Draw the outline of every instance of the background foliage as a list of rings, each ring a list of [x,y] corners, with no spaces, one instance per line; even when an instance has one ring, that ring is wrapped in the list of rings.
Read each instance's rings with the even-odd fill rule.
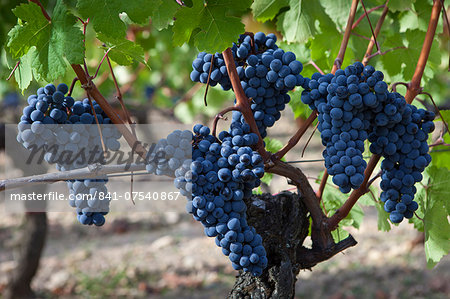
[[[49,23],[37,4],[24,1],[8,1],[0,0],[0,43],[2,47],[0,70],[0,96],[5,100],[19,88],[25,97],[46,82],[71,82],[74,76],[69,64],[82,64],[84,57],[92,76],[106,51],[114,62],[113,66],[120,83],[127,87],[125,97],[128,106],[158,109],[182,122],[191,123],[195,120],[208,120],[227,102],[232,101],[232,94],[210,87],[207,108],[203,103],[204,87],[195,86],[189,79],[190,64],[198,51],[217,52],[229,47],[243,31],[263,31],[276,33],[284,49],[293,51],[304,64],[303,76],[309,77],[317,71],[312,62],[326,72],[330,72],[337,55],[346,23],[351,0],[322,0],[318,1],[276,0],[194,0],[184,1],[185,7],[173,0],[130,1],[110,0],[57,0],[41,1],[52,19]],[[429,0],[418,1],[390,0],[388,14],[378,37],[381,54],[371,58],[370,63],[385,74],[386,83],[407,82],[412,78],[425,35],[433,1]],[[449,182],[450,154],[438,151],[449,147],[434,147],[433,161],[423,182],[428,188],[418,187],[421,220],[413,220],[415,227],[426,234],[426,251],[429,265],[433,266],[450,250],[449,197],[444,185]],[[448,107],[450,95],[448,69],[449,34],[441,19],[421,84],[442,108]],[[344,66],[363,58],[371,33],[367,19],[363,19],[354,30],[346,51]],[[374,199],[368,195],[359,202],[363,205],[375,205],[379,213],[379,230],[390,230],[390,223],[378,200],[377,190],[373,189]],[[111,99],[115,87],[108,75],[107,65],[103,64],[95,81],[104,95]],[[325,209],[332,213],[346,198],[330,185],[325,192]],[[306,117],[311,112],[300,101],[300,90],[294,91],[290,106],[296,117]],[[362,208],[355,206],[343,225],[358,228],[363,218]],[[385,4],[379,0],[367,0],[363,3],[369,8]],[[382,12],[378,9],[369,15],[374,26]],[[21,61],[12,80],[5,81],[17,61]],[[423,98],[414,105],[430,108]],[[345,231],[338,229],[336,238],[345,238]],[[73,94],[80,98],[84,91],[78,87]],[[82,20],[89,22],[84,38]],[[360,5],[356,16],[362,15],[363,11]],[[273,140],[270,146],[279,147]],[[22,96],[14,96],[19,100],[23,102]]]

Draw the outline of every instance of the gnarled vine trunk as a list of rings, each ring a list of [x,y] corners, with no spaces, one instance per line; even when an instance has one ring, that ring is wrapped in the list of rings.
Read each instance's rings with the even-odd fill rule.
[[[31,298],[35,296],[31,288],[31,282],[37,271],[39,266],[39,261],[44,247],[47,230],[47,217],[45,212],[38,212],[34,213],[30,212],[25,214],[24,219],[21,242],[19,249],[19,257],[16,268],[14,269],[9,281],[8,286],[4,295],[4,299]]]
[[[240,272],[233,288],[227,298],[294,298],[296,277],[302,267],[301,259],[302,259],[301,253],[303,249],[303,243],[308,234],[310,223],[306,208],[298,194],[287,192],[283,192],[275,196],[268,194],[252,197],[247,203],[248,210],[247,213],[249,224],[255,227],[256,231],[262,236],[264,246],[267,252],[269,263],[262,276],[256,278],[249,273]]]

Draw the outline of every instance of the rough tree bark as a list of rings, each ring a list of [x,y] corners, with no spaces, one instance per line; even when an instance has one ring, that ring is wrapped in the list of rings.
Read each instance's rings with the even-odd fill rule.
[[[246,203],[248,208],[247,213],[249,224],[255,227],[256,231],[263,237],[263,244],[267,252],[269,263],[262,276],[258,277],[254,277],[250,274],[241,272],[237,277],[235,284],[227,298],[294,298],[296,277],[303,265],[302,260],[303,243],[308,234],[310,223],[306,207],[298,194],[287,192],[283,192],[275,196],[268,194],[253,197]]]
[[[3,295],[5,299],[28,298],[34,298],[34,293],[31,288],[31,282],[37,271],[39,266],[39,262],[45,243],[47,232],[47,217],[45,212],[28,212],[24,214],[23,223],[21,229],[21,234],[20,243],[14,250],[18,251],[17,265],[9,278],[8,285]],[[30,167],[23,158],[30,153],[24,148],[18,146],[13,149],[17,152],[10,156],[15,166],[29,173],[35,174],[47,172],[47,167],[42,164],[33,166],[33,169],[29,169]],[[48,185],[44,184],[35,187],[33,190],[38,193],[45,193]],[[7,126],[3,131],[5,135],[10,137],[16,134]],[[26,204],[24,209],[27,210]]]
[[[38,269],[40,257],[44,247],[47,230],[47,217],[45,212],[39,213],[30,213],[25,214],[22,231],[22,235],[19,253],[19,258],[17,262],[17,266],[13,272],[4,295],[4,299],[30,298],[34,298],[34,293],[31,288],[31,282]]]

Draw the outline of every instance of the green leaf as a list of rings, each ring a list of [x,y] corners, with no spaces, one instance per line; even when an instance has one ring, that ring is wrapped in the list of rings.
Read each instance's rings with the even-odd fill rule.
[[[156,29],[160,30],[168,28],[169,24],[173,23],[174,16],[176,12],[180,6],[181,5],[177,4],[175,0],[165,0],[167,1],[160,2],[159,6],[155,11],[153,14],[152,19],[152,24]]]
[[[441,120],[444,121],[448,124],[446,125],[450,125],[450,110],[440,110],[440,114],[441,114],[443,119]]]
[[[449,147],[444,145],[440,145],[432,148],[430,154],[432,158],[432,165],[433,165],[439,168],[445,168],[450,171],[450,151],[448,151]],[[443,138],[445,143],[448,144],[450,143],[450,136],[448,132],[443,136]],[[445,113],[444,118],[447,118],[448,113]],[[450,111],[450,110],[446,110],[445,112],[446,112]],[[441,114],[443,111],[445,110],[441,110]]]
[[[423,206],[424,214],[423,218],[424,222],[425,240],[425,251],[427,259],[427,266],[430,268],[434,267],[440,260],[444,256],[448,254],[450,250],[450,225],[449,220],[450,204],[448,200],[450,197],[450,190],[448,186],[450,182],[450,172],[448,169],[433,166],[426,168],[429,176],[429,183],[426,192],[426,198]]]
[[[18,84],[19,88],[23,91],[29,86],[33,78],[32,71],[32,58],[34,54],[35,48],[31,48],[28,52],[27,54],[23,55],[20,59],[20,63],[14,74],[15,75],[15,79]]]
[[[109,50],[108,55],[112,60],[121,65],[129,65],[133,63],[133,61],[137,61],[144,64],[148,67],[148,65],[144,57],[144,51],[141,46],[126,39],[118,38],[109,38],[102,34],[98,34],[97,38],[106,44],[105,50]]]
[[[263,22],[274,19],[280,10],[280,9],[289,5],[289,1],[287,0],[255,0],[251,6],[252,10],[254,16],[258,21]]]
[[[225,102],[230,100],[230,96],[228,92],[223,90],[219,87],[213,88],[209,88],[207,98],[208,106],[204,107],[204,96],[206,87],[204,84],[199,91],[195,93],[191,100],[187,102],[181,102],[176,105],[174,111],[175,115],[184,123],[188,123],[192,124],[194,120],[199,118],[200,115],[211,117],[215,116],[217,113],[223,106]]]
[[[75,27],[76,18],[68,12],[64,3],[60,0],[57,3],[54,9],[51,22],[45,19],[39,6],[33,3],[23,4],[13,10],[14,14],[26,23],[17,25],[9,32],[9,38],[7,46],[9,51],[15,58],[19,58],[27,53],[31,47],[35,46],[36,50],[31,56],[33,60],[32,65],[38,74],[47,81],[51,81],[65,74],[67,64],[64,58],[71,64],[83,63],[84,52],[83,35],[80,28]]]
[[[280,140],[272,138],[266,137],[265,139],[264,137],[265,146],[266,150],[270,152],[274,153],[278,151],[283,147],[283,143]],[[268,173],[266,172],[261,180],[264,183],[268,185],[269,185],[273,177],[274,176],[270,173]],[[283,161],[286,159],[282,158],[282,162]]]
[[[407,29],[411,30],[418,29],[419,25],[418,20],[419,22],[418,15],[413,11],[409,10],[402,14],[399,18],[400,28],[400,32],[406,32]]]
[[[378,226],[378,230],[381,231],[388,231],[391,229],[391,225],[388,219],[389,219],[389,215],[384,209],[384,205],[381,201],[381,203],[377,203],[375,206],[377,210],[378,216],[377,220]]]
[[[239,34],[244,32],[244,27],[240,18],[229,15],[233,12],[242,14],[250,7],[250,0],[212,0],[210,1],[194,0],[192,7],[183,7],[176,12],[175,16],[176,20],[173,27],[173,40],[175,45],[180,46],[193,38],[195,46],[201,51],[205,51],[213,53],[222,51],[229,47],[236,41]]]
[[[389,10],[393,12],[398,11],[404,11],[410,9],[411,9],[412,5],[415,1],[416,0],[390,0],[388,4],[389,8]]]
[[[261,178],[261,182],[267,184],[265,185],[269,185],[273,178],[273,174],[271,173],[269,173],[265,172],[263,177]]]
[[[339,189],[332,185],[326,184],[323,194],[322,199],[328,217],[335,213],[336,210],[340,208],[347,199],[349,195],[341,193]],[[364,213],[362,209],[359,205],[354,205],[350,211],[346,218],[341,221],[341,226],[352,226],[358,229],[364,217]],[[319,177],[319,183],[323,173],[323,171]]]
[[[300,88],[298,88],[294,91],[289,92],[290,97],[291,95],[291,101],[290,99],[289,105],[294,113],[294,117],[297,118],[302,117],[300,118],[306,119],[312,112],[308,105],[304,104],[301,100],[301,92]]]
[[[332,231],[331,230],[331,234],[333,238],[336,243],[341,241],[349,236],[349,233],[344,229],[339,226],[338,228]]]
[[[413,76],[422,47],[423,42],[425,37],[425,33],[417,29],[415,30],[408,30],[403,34],[395,34],[387,39],[383,45],[382,51],[385,51],[390,48],[403,47],[389,52],[381,56],[381,60],[386,71],[392,76],[396,75],[401,71],[405,80],[410,80]],[[441,53],[437,42],[433,42],[430,53],[427,65],[426,70],[430,68],[432,64],[439,65],[441,60]]]
[[[161,4],[161,0],[136,0],[132,1],[112,0],[78,0],[77,7],[82,17],[86,19],[89,18],[97,33],[101,33],[108,37],[119,38],[123,38],[126,33],[126,25],[119,17],[119,13],[126,13],[132,21],[138,24],[144,24],[148,22],[149,18],[155,10]]]
[[[311,36],[315,35],[316,31],[315,27],[315,23],[316,18],[311,15],[316,10],[314,6],[318,4],[314,1],[291,0],[289,1],[290,9],[279,16],[277,24],[277,29],[282,32],[284,38],[288,43],[297,42],[301,43],[307,41]]]
[[[279,140],[274,138],[265,137],[267,138],[264,138],[264,141],[266,145],[265,147],[267,151],[274,153],[278,151],[283,147],[283,143]]]
[[[333,21],[337,26],[339,28],[345,28],[346,24],[347,24],[348,16],[351,6],[351,1],[343,0],[320,0],[320,4],[324,7],[326,13]]]

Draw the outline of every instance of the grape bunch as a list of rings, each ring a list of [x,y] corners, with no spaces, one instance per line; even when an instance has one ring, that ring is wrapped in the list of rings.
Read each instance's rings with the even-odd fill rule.
[[[276,121],[280,118],[286,104],[290,102],[290,96],[286,93],[298,86],[305,85],[305,79],[300,74],[303,68],[302,63],[296,60],[294,52],[285,52],[276,45],[276,37],[273,33],[266,36],[263,32],[257,32],[253,38],[249,35],[241,35],[237,44],[233,44],[231,49],[234,57],[237,71],[246,96],[252,100],[251,108],[259,131],[263,138],[267,136],[266,128],[273,126]],[[201,52],[192,64],[191,81],[207,83],[210,66],[213,64],[210,80],[212,87],[218,83],[226,90],[230,89],[231,85],[223,57],[221,53],[209,54]],[[243,116],[240,122],[244,123]]]
[[[422,173],[431,161],[431,157],[428,153],[429,148],[427,142],[428,136],[434,129],[434,125],[433,120],[435,116],[433,112],[419,109],[411,105],[406,105],[401,95],[394,93],[392,97],[396,99],[400,99],[399,106],[388,106],[384,109],[385,117],[378,121],[378,126],[374,127],[373,132],[369,134],[369,139],[372,143],[370,149],[372,153],[382,155],[384,158],[381,165],[382,172],[382,180],[380,184],[382,191],[380,198],[384,204],[384,208],[390,215],[390,220],[394,223],[399,223],[405,218],[410,219],[418,208],[418,204],[414,200],[414,196],[417,190],[414,184],[421,181],[423,177]],[[399,123],[393,120],[392,114],[395,109],[402,114],[402,119]]]
[[[38,89],[36,94],[28,97],[28,105],[23,110],[23,114],[18,125],[19,133],[16,139],[26,148],[32,150],[42,149],[45,153],[44,158],[49,164],[55,164],[58,171],[66,171],[85,167],[89,164],[104,162],[104,153],[102,147],[102,137],[106,150],[115,151],[119,150],[121,134],[114,125],[110,125],[111,121],[95,101],[91,105],[88,99],[81,101],[75,101],[72,97],[64,95],[69,91],[67,85],[62,83],[55,87],[52,83]],[[77,218],[81,224],[102,226],[105,221],[104,215],[108,214],[109,208],[106,184],[108,180],[106,176],[101,176],[90,179],[70,180],[66,182],[71,196],[69,203],[72,207],[76,208]],[[96,126],[97,120],[100,127]]]
[[[260,185],[260,179],[264,174],[263,158],[250,147],[258,142],[258,135],[250,132],[250,127],[238,121],[232,121],[229,132],[221,131],[218,139],[211,134],[208,127],[198,124],[193,129],[192,160],[186,160],[180,168],[175,171],[176,177],[174,184],[188,198],[187,211],[192,214],[194,219],[201,222],[204,227],[205,234],[210,237],[215,237],[216,245],[222,248],[222,252],[229,257],[234,269],[249,272],[256,276],[261,275],[268,262],[261,236],[246,222],[246,206],[244,200],[252,195],[252,189]]]
[[[192,141],[193,135],[191,131],[187,130],[182,131],[180,130],[175,130],[167,136],[167,138],[160,139],[153,149],[151,148],[147,158],[147,162],[146,169],[148,173],[153,173],[157,175],[165,175],[171,177],[175,177],[175,171],[182,166],[182,165],[187,159],[191,159],[192,155]]]
[[[302,102],[309,105],[311,109],[317,109],[319,124],[318,128],[321,133],[322,143],[326,148],[323,152],[328,173],[333,176],[333,181],[344,194],[360,187],[364,179],[364,171],[367,165],[362,156],[364,149],[364,142],[367,138],[371,144],[369,148],[372,153],[381,155],[385,158],[381,166],[383,172],[381,186],[382,190],[381,199],[385,204],[384,209],[390,213],[390,218],[393,223],[399,223],[404,218],[411,218],[418,207],[417,203],[413,201],[415,190],[414,184],[422,179],[421,173],[431,161],[431,156],[427,155],[428,147],[426,141],[429,133],[434,130],[433,120],[434,113],[423,110],[406,103],[404,97],[397,92],[392,93],[388,91],[388,85],[383,81],[384,77],[383,73],[375,70],[373,66],[364,66],[359,61],[343,70],[336,71],[335,75],[330,74],[322,75],[317,73],[313,75],[301,97]]]

